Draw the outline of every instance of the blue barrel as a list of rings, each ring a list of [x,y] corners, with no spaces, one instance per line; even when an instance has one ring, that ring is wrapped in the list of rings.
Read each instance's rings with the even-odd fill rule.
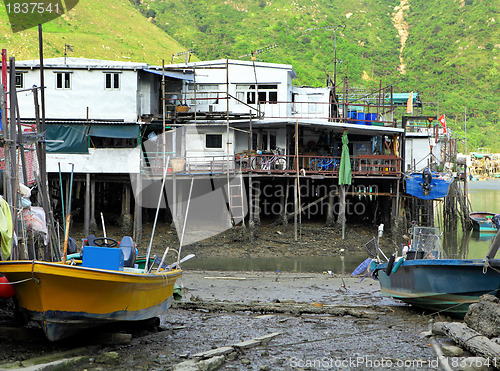
[[[364,112],[357,112],[357,116],[356,118],[360,120],[365,120],[366,117]],[[355,124],[364,125],[365,125],[365,122],[363,121],[355,121]]]
[[[357,112],[355,111],[348,111],[348,119],[356,119],[357,115]],[[350,123],[353,123],[353,121],[350,121]]]
[[[367,114],[366,115],[367,125],[372,125],[372,121],[376,121],[377,119],[377,114],[375,113],[369,113]]]

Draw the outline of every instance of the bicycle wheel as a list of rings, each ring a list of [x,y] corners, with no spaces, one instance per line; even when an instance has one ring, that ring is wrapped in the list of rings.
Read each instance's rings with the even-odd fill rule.
[[[282,157],[279,157],[274,163],[274,168],[277,170],[285,170],[286,168],[286,159]]]
[[[257,169],[260,163],[260,158],[258,157],[252,157],[250,165],[250,168],[253,170]]]

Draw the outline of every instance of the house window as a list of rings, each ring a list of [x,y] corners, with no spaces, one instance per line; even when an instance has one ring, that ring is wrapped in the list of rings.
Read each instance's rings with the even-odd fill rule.
[[[119,80],[120,74],[118,73],[105,73],[105,89],[119,90],[120,86],[120,78]]]
[[[248,85],[238,84],[236,87],[236,97],[239,101],[238,104],[253,104],[257,103],[266,104],[277,104],[278,98],[278,84],[257,84],[259,85],[252,84]]]
[[[206,134],[206,148],[221,149],[222,149],[222,134]]]
[[[16,88],[24,88],[24,73],[22,72],[16,72],[15,80]]]
[[[56,75],[56,88],[59,89],[71,89],[71,73],[65,72],[57,72]]]
[[[196,105],[215,105],[219,103],[219,84],[196,84]],[[186,94],[186,98],[188,105],[195,106],[195,92],[194,94],[195,84],[189,84],[188,87],[189,93]]]

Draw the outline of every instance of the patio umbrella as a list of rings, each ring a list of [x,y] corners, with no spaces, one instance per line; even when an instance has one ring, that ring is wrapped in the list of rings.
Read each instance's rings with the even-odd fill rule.
[[[349,154],[348,143],[349,143],[347,135],[347,130],[344,130],[342,137],[342,150],[339,171],[339,177],[338,179],[339,185],[350,185],[351,183],[352,175],[351,170],[351,166]]]

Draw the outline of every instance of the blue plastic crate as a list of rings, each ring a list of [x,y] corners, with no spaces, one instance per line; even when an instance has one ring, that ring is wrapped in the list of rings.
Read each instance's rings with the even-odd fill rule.
[[[82,265],[83,267],[104,269],[111,270],[123,270],[124,264],[124,257],[123,253],[120,248],[101,247],[91,246],[85,246],[83,250],[83,254]]]

